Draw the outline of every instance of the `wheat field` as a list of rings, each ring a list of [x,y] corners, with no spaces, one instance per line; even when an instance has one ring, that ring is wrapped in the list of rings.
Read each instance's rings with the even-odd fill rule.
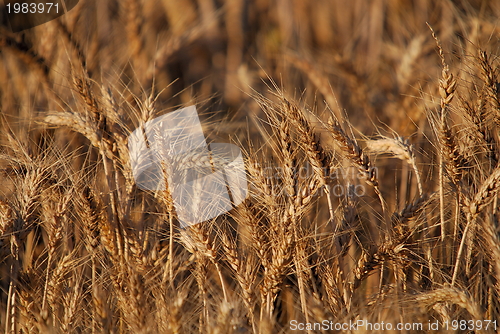
[[[0,32],[0,333],[446,333],[500,333],[500,225],[499,221],[500,157],[500,1],[487,1],[301,0],[82,0],[73,10],[56,20],[19,33],[12,33],[2,24]],[[245,201],[219,217],[186,227],[180,224],[170,190],[145,191],[136,185],[131,166],[128,137],[136,129],[160,115],[191,105],[197,106],[207,141],[233,143],[242,149],[249,189]]]

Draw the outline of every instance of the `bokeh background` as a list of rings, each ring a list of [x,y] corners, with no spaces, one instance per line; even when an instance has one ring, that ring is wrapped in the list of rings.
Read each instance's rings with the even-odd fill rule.
[[[431,94],[436,92],[435,78],[441,71],[435,44],[426,22],[431,25],[441,40],[449,62],[477,55],[475,48],[480,47],[493,52],[498,50],[498,21],[500,5],[497,1],[422,1],[358,0],[346,2],[338,0],[298,1],[287,0],[225,1],[204,0],[96,1],[84,0],[63,18],[17,34],[10,34],[4,29],[0,70],[2,113],[20,122],[36,115],[36,111],[58,108],[42,97],[40,90],[51,89],[67,103],[72,99],[68,84],[71,62],[84,62],[93,80],[123,92],[133,104],[132,94],[137,96],[161,93],[158,100],[160,109],[196,102],[203,103],[206,111],[219,111],[218,116],[240,121],[252,113],[259,113],[251,96],[253,90],[263,94],[269,89],[271,79],[288,92],[320,110],[325,109],[325,99],[330,108],[338,113],[347,113],[355,125],[366,131],[382,124],[410,136],[423,121],[425,108],[434,106]],[[32,59],[15,57],[16,49],[30,50]],[[232,124],[231,130],[238,130],[238,122]]]

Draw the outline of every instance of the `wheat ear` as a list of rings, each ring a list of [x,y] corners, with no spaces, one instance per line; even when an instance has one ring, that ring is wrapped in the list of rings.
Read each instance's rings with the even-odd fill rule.
[[[440,202],[440,214],[441,236],[443,242],[446,235],[444,211],[444,169],[448,169],[451,178],[454,183],[459,181],[460,172],[457,163],[458,159],[455,158],[456,152],[456,146],[453,142],[453,137],[447,123],[447,112],[454,95],[456,87],[456,81],[451,73],[444,57],[444,52],[439,39],[431,26],[427,24],[437,45],[442,65],[442,69],[441,78],[439,82],[439,93],[441,97],[438,131],[438,135],[440,152],[438,152],[439,160],[439,180]]]
[[[383,138],[372,140],[368,140],[366,143],[366,148],[370,151],[380,154],[389,154],[399,159],[407,162],[412,168],[414,172],[415,176],[417,180],[417,184],[420,197],[423,193],[423,188],[419,170],[417,165],[413,147],[408,140],[401,137],[392,138],[386,137],[381,137]]]
[[[329,119],[329,131],[337,144],[340,148],[340,152],[355,166],[363,177],[365,182],[369,185],[372,186],[380,201],[383,210],[385,213],[385,202],[380,191],[376,170],[373,166],[369,158],[363,150],[357,143],[357,142],[346,134],[339,123],[336,119]]]

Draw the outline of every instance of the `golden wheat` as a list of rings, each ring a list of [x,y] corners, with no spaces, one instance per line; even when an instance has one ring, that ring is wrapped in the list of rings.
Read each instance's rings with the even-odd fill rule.
[[[361,0],[348,4],[342,1],[170,1],[85,1],[57,20],[16,35],[0,25],[0,306],[0,333],[245,333],[331,332],[336,329],[318,329],[318,324],[355,322],[423,324],[425,333],[430,323],[451,324],[462,321],[478,326],[469,332],[500,333],[500,323],[484,324],[500,319],[500,246],[498,198],[500,187],[500,102],[497,33],[498,2],[483,0],[466,4],[425,0],[411,4],[382,1],[366,4]],[[135,183],[127,136],[162,114],[189,105],[197,104],[203,124],[221,124],[204,128],[208,143],[222,138],[237,144],[243,152],[248,186],[248,198],[229,212],[205,222],[187,226],[177,218],[174,195],[168,186],[174,172],[222,165],[226,161],[194,151],[160,164],[165,190],[145,190]],[[163,134],[155,132],[153,141],[163,141]],[[369,331],[362,327],[349,333]]]

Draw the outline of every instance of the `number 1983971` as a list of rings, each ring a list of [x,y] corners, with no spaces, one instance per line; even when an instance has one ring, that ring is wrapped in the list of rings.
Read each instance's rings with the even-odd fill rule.
[[[59,3],[10,3],[6,4],[7,14],[19,14],[21,13],[26,14],[30,13],[33,14],[37,13],[42,14],[42,13],[46,14],[51,13],[59,13]]]

